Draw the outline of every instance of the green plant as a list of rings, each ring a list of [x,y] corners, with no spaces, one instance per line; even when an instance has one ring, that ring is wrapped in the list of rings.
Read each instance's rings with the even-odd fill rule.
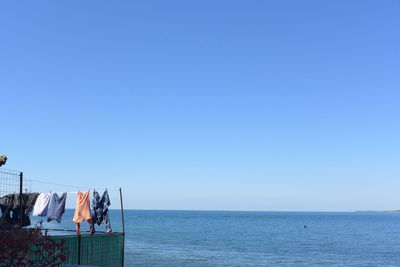
[[[1,266],[9,267],[20,266],[48,266],[55,267],[66,261],[66,251],[65,240],[56,241],[49,236],[43,235],[40,227],[33,228],[21,229],[16,230],[0,231],[0,260]]]

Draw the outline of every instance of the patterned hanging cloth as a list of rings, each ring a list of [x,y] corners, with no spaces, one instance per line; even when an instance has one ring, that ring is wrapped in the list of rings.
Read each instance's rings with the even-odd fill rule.
[[[113,232],[112,231],[112,230],[109,217],[108,207],[111,205],[109,196],[107,190],[104,191],[102,196],[100,197],[99,193],[98,192],[94,190],[93,192],[92,209],[93,207],[92,216],[92,220],[93,224],[97,223],[98,225],[105,224],[106,232],[107,233]],[[93,232],[94,230],[94,224],[93,226]]]

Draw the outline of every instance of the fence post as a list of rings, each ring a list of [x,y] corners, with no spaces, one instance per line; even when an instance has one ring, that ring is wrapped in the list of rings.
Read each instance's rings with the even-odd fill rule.
[[[123,234],[122,249],[122,267],[124,266],[124,257],[125,241],[125,227],[124,216],[123,199],[122,194],[122,190],[123,189],[119,188],[120,196],[121,213],[122,221],[122,230]]]
[[[23,205],[22,201],[23,201],[22,195],[23,191],[23,172],[20,172],[20,182],[19,203],[20,208],[19,221],[19,225],[21,229],[23,226]]]
[[[78,260],[77,264],[80,265],[81,263],[81,235],[78,235]]]

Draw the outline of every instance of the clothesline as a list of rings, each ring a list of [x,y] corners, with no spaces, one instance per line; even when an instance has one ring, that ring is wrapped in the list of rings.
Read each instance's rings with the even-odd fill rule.
[[[105,186],[84,186],[80,185],[57,183],[57,179],[50,179],[42,178],[42,180],[25,178],[22,172],[0,169],[0,181],[9,187],[5,196],[0,196],[1,217],[0,224],[0,228],[9,229],[15,229],[31,225],[30,216],[47,217],[47,222],[54,221],[60,223],[64,214],[67,200],[76,198],[76,206],[74,216],[72,221],[76,223],[76,231],[79,236],[80,232],[80,224],[85,221],[89,223],[91,228],[90,234],[94,233],[94,224],[105,224],[107,233],[112,231],[108,212],[108,208],[111,204],[109,196],[110,192],[119,192],[122,223],[124,226],[123,212],[122,193],[121,188],[116,188],[115,183],[110,190]],[[19,191],[25,191],[24,195],[17,193],[18,181],[19,179]],[[68,183],[69,179],[64,179],[60,182],[66,181]],[[89,184],[90,180],[84,179]],[[93,180],[94,183],[99,180]],[[14,190],[11,186],[15,187]]]
[[[101,197],[97,191],[93,191],[92,206],[90,203],[90,193],[89,191],[85,193],[77,195],[76,208],[72,221],[76,223],[76,231],[79,236],[81,232],[80,227],[81,222],[87,221],[90,225],[90,232],[92,235],[95,231],[94,224],[105,224],[107,233],[112,231],[108,213],[108,207],[111,205],[108,193],[106,190]],[[33,208],[32,215],[34,216],[47,217],[47,221],[56,220],[59,224],[65,211],[67,196],[66,192],[63,192],[60,198],[57,194],[36,193],[32,193],[37,195]]]
[[[93,191],[91,190],[93,189],[100,188],[97,190],[106,190],[110,192],[120,191],[118,190],[120,189],[103,189],[106,188],[102,186],[102,187],[84,186],[69,185],[56,183],[42,181],[34,179],[25,179],[25,181],[35,182],[45,184],[54,185],[63,187],[67,187],[80,189],[85,188],[89,188],[88,191]],[[69,193],[78,193],[78,191],[74,191],[72,192],[66,192]],[[90,189],[91,187],[92,189]],[[84,189],[83,191],[85,191]]]
[[[87,189],[89,190],[75,191],[65,191],[61,192],[61,191],[59,192],[49,191],[49,193],[53,193],[60,194],[64,193],[71,194],[76,194],[80,192],[84,193],[85,192],[89,191],[93,191],[93,189]],[[119,189],[111,190],[108,189],[95,189],[95,191],[101,190],[105,191],[106,190],[109,192],[111,191],[112,192],[119,192]]]

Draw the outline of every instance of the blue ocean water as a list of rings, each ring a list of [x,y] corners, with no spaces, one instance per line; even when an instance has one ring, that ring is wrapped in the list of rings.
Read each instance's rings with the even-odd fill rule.
[[[126,210],[125,215],[126,239],[125,266],[191,266],[195,267],[228,266],[236,267],[243,266],[342,266],[400,266],[400,214],[388,213],[331,213],[297,212],[245,212],[211,211],[150,211]],[[112,211],[112,221],[115,231],[120,229],[120,211]],[[65,219],[59,227],[73,228],[73,224]],[[64,218],[71,217],[73,211],[68,210]]]

